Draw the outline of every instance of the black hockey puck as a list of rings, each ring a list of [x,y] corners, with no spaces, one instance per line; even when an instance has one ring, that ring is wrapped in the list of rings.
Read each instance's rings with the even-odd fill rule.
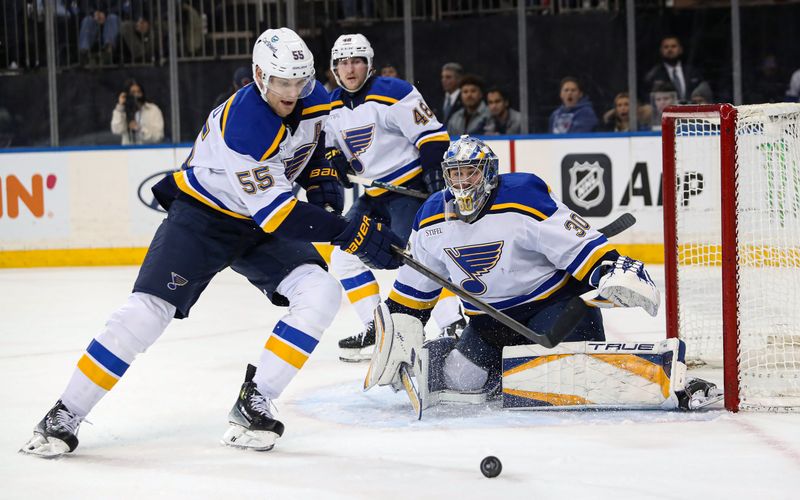
[[[480,469],[483,475],[488,478],[492,478],[497,477],[501,473],[502,469],[502,465],[500,461],[497,457],[493,456],[487,456],[481,461],[480,465]]]

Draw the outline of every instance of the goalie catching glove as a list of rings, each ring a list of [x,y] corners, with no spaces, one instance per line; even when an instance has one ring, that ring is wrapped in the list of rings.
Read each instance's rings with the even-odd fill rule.
[[[642,262],[621,255],[616,261],[605,261],[593,271],[589,283],[597,288],[582,295],[585,303],[599,307],[641,307],[653,317],[657,315],[660,303],[660,293],[645,269]]]
[[[376,333],[376,343],[364,383],[364,392],[377,385],[390,385],[398,391],[401,387],[399,369],[404,363],[413,369],[418,362],[424,339],[424,328],[420,320],[410,315],[398,313],[390,314],[389,310],[385,303],[380,303],[376,308],[374,314],[374,322]]]

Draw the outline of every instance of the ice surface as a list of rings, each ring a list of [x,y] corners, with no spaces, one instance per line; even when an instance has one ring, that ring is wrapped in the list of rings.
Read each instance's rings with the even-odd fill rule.
[[[229,271],[217,276],[186,320],[173,322],[159,341],[132,366],[110,394],[104,398],[81,427],[79,448],[71,455],[50,462],[16,453],[35,425],[62,392],[80,354],[114,308],[123,302],[136,275],[136,267],[0,270],[0,381],[0,498],[270,498],[403,498],[531,498],[633,498],[798,498],[800,489],[800,414],[729,414],[722,409],[690,414],[671,412],[518,412],[501,410],[496,403],[476,406],[443,406],[427,410],[423,421],[414,421],[404,394],[380,387],[363,394],[360,389],[367,366],[337,362],[336,341],[360,328],[354,313],[346,304],[311,358],[277,403],[287,431],[270,453],[244,452],[218,444],[247,363],[256,360],[274,322],[283,314],[242,278]],[[605,312],[607,336],[615,340],[656,340],[664,337],[663,314],[653,320],[641,310]],[[485,479],[479,471],[480,460],[489,454],[501,458],[503,473],[496,479]],[[387,291],[392,273],[379,273],[381,283]],[[656,280],[664,274],[656,268],[653,273]]]

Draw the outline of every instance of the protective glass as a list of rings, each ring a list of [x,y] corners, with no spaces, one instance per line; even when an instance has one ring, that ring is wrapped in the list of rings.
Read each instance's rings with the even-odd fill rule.
[[[313,72],[311,75],[301,78],[288,79],[274,76],[270,76],[267,86],[267,90],[277,95],[283,99],[290,100],[295,100],[304,98],[310,95],[314,89],[316,81]]]

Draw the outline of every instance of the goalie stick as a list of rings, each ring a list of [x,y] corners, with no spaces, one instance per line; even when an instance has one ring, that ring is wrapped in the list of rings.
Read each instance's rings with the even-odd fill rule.
[[[393,185],[388,183],[369,179],[351,174],[348,174],[347,177],[351,182],[370,187],[383,189],[405,195],[422,199],[426,199],[431,195],[428,193],[408,188],[401,186]]]
[[[588,307],[584,301],[578,296],[571,299],[558,319],[551,331],[542,333],[536,332],[463,289],[461,286],[451,282],[415,259],[408,251],[393,245],[393,250],[400,256],[404,263],[472,305],[517,333],[542,346],[552,348],[559,344],[574,328],[583,319]],[[625,213],[610,224],[597,231],[607,237],[616,235],[632,226],[637,221],[631,213]]]

